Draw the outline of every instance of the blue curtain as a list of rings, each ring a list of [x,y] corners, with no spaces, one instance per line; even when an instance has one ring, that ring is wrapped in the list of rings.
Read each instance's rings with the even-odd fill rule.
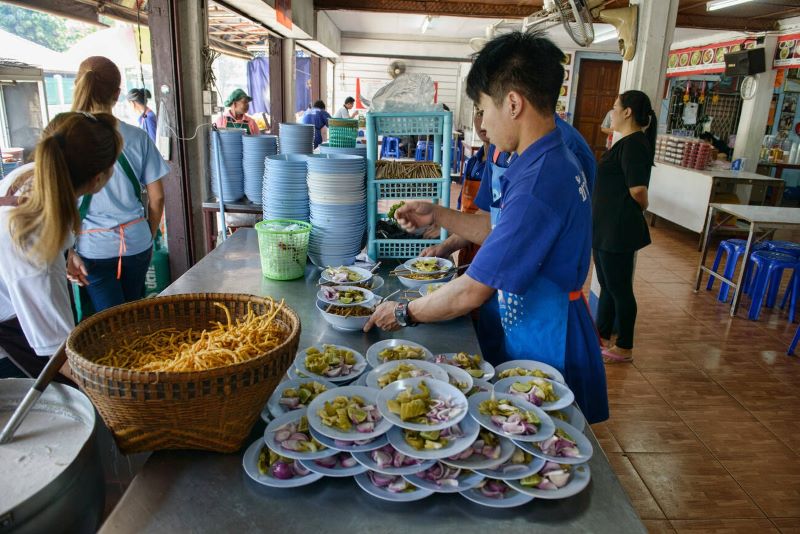
[[[268,97],[270,80],[269,71],[269,61],[267,57],[258,57],[248,62],[247,68],[248,86],[248,94],[253,98],[250,107],[249,114],[260,113],[265,113],[270,114],[270,102]]]
[[[309,108],[312,104],[311,97],[311,87],[310,83],[311,77],[311,57],[297,57],[296,58],[296,112],[303,111]]]

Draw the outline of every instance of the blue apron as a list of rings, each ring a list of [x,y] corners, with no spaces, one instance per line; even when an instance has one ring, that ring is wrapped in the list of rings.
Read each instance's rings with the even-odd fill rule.
[[[605,372],[600,352],[599,339],[580,288],[568,293],[544,276],[538,276],[524,295],[498,290],[496,299],[489,299],[495,303],[504,334],[503,338],[503,360],[530,359],[546,363],[561,371],[567,383],[575,394],[577,403],[590,424],[608,419],[608,408]],[[502,187],[501,178],[507,169],[491,161],[492,187],[491,223],[493,229],[502,215]],[[486,304],[481,314],[490,314],[494,309]],[[568,338],[567,328],[571,321],[575,327]]]

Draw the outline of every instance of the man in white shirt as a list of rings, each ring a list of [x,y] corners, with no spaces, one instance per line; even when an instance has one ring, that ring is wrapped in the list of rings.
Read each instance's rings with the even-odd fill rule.
[[[601,130],[606,136],[606,149],[609,150],[613,144],[613,130],[611,127],[611,110],[609,110],[603,120],[601,124]]]
[[[338,118],[347,119],[353,118],[358,112],[350,112],[354,106],[355,100],[353,97],[347,97],[345,100],[344,105],[338,110],[334,116],[334,118]]]

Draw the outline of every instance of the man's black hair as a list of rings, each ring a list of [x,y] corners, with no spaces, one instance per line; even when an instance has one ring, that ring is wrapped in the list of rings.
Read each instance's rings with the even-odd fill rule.
[[[325,110],[325,103],[321,100],[319,100],[314,102],[313,107],[316,108],[323,110]]]
[[[344,102],[345,105],[353,103],[355,103],[355,99],[352,97],[347,97]]]
[[[544,36],[543,32],[522,32],[516,31],[495,38],[488,42],[482,50],[474,56],[474,62],[467,78],[467,94],[473,101],[479,102],[481,92],[489,96],[498,106],[510,91],[517,91],[541,114],[551,114],[555,112],[556,103],[564,80],[563,53],[552,41]]]

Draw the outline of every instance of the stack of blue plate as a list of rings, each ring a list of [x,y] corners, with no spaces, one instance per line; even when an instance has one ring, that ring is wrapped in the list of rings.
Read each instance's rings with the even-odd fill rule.
[[[244,195],[244,183],[242,154],[243,148],[242,141],[244,129],[231,129],[211,132],[211,187],[213,194],[227,202],[234,202],[240,200]],[[217,161],[219,157],[221,165],[222,195],[219,190],[217,172]],[[220,154],[218,154],[218,146],[214,139],[215,135],[218,137]]]
[[[366,208],[365,159],[359,156],[345,155],[320,154],[308,157],[308,185],[310,204],[310,220],[312,228],[309,244],[309,257],[314,264],[320,267],[331,265],[351,265],[361,250],[366,229]]]
[[[305,221],[309,221],[309,205],[308,188],[306,180],[308,156],[296,154],[280,154],[266,157],[266,163],[262,194],[263,216],[265,220],[278,219],[289,219]]]
[[[323,143],[319,146],[321,154],[331,154],[354,155],[366,158],[366,144],[361,143],[352,148],[346,147],[330,147],[327,143]]]
[[[280,144],[280,154],[313,154],[314,130],[314,125],[290,123],[281,123],[279,128]]]
[[[247,135],[242,138],[243,148],[243,157],[244,193],[251,202],[258,204],[262,204],[263,177],[265,172],[265,157],[272,155],[276,155],[278,151],[278,140],[277,136],[269,135],[257,135],[253,136]]]

